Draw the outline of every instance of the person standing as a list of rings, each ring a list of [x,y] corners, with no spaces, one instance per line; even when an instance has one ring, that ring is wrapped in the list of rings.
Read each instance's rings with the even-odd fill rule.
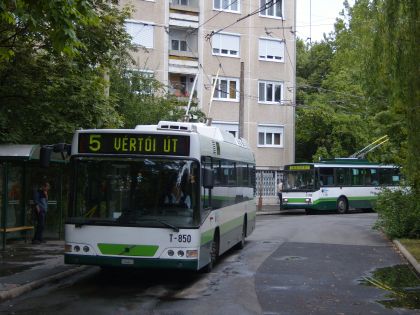
[[[50,184],[48,182],[44,182],[41,186],[42,187],[35,192],[34,200],[35,206],[36,225],[34,237],[32,243],[37,244],[44,243],[43,235],[43,231],[45,226],[46,215],[48,208],[48,192],[50,188]]]
[[[283,184],[281,180],[280,180],[277,186],[277,194],[279,199],[280,209],[281,211],[282,209],[282,196]]]

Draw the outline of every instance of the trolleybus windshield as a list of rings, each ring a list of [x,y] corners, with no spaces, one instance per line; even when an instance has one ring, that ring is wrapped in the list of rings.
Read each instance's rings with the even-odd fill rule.
[[[315,191],[315,174],[314,169],[309,169],[307,170],[287,170],[284,172],[284,176],[283,191]]]
[[[198,199],[199,189],[198,162],[184,159],[130,158],[86,158],[80,157],[75,160],[75,193],[70,209],[68,223],[80,225],[108,225],[131,226],[143,226],[173,228],[198,226],[200,222]]]

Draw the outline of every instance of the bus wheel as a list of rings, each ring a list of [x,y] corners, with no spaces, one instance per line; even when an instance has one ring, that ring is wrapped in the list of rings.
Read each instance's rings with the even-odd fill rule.
[[[217,259],[218,255],[219,247],[219,243],[218,239],[217,234],[215,234],[210,246],[211,246],[210,251],[210,260],[209,264],[204,267],[204,272],[207,273],[211,272],[212,271]]]
[[[239,250],[244,248],[245,246],[245,242],[247,226],[246,225],[246,221],[245,218],[243,224],[242,229],[242,233],[240,242],[235,245],[235,249],[237,249]]]
[[[340,197],[337,201],[337,212],[340,214],[344,214],[348,212],[348,202],[346,198],[344,197]]]

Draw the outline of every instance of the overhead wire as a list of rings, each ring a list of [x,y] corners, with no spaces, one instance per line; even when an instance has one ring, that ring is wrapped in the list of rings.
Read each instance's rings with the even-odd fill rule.
[[[260,7],[247,15],[238,19],[234,22],[224,27],[210,33],[205,36],[208,41],[212,52],[213,48],[210,38],[214,35],[219,33],[228,28],[233,26],[241,21],[261,12],[268,9],[276,4],[279,0],[271,0]],[[198,56],[194,52],[188,44],[187,36],[192,34],[197,31],[201,27],[210,21],[223,12],[227,8],[239,0],[235,0],[227,5],[219,12],[199,25],[191,31],[186,33],[185,40],[186,44],[188,48],[195,58],[199,60]],[[198,60],[198,65],[203,71],[204,75],[211,86],[213,83],[210,78],[211,76],[207,74],[203,65]],[[289,100],[284,99],[279,102],[273,103],[275,104],[279,103],[285,106],[296,106],[292,102],[288,102]],[[221,67],[222,72],[226,77],[226,73],[223,67],[222,62],[217,54],[213,55],[216,57],[219,63],[219,67]],[[243,94],[246,98],[259,101],[259,97],[249,94]],[[167,32],[167,26],[147,24],[144,25],[148,25],[160,27],[164,27]],[[225,93],[227,92],[216,87],[216,91]],[[240,93],[239,89],[234,89],[235,93]],[[292,64],[289,53],[287,52],[290,62],[292,66]],[[203,87],[207,89],[205,85]],[[283,33],[284,35],[284,28]]]
[[[241,21],[246,19],[265,10],[266,10],[275,5],[279,0],[269,0],[269,2],[267,2],[263,5],[257,9],[243,17],[239,18],[234,22],[226,26],[221,28],[216,31],[213,31],[206,35],[206,39],[209,40],[210,40],[213,35],[217,34],[234,25],[240,22]]]

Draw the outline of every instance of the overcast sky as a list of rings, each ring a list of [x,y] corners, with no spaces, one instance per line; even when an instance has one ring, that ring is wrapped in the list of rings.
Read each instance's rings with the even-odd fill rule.
[[[335,20],[339,15],[339,13],[343,8],[343,0],[297,0],[296,26],[297,30],[297,36],[302,39],[306,40],[307,38],[311,37],[313,42],[316,41],[320,41],[323,37],[323,33],[327,34],[332,31]],[[352,5],[355,0],[351,0],[348,2]]]

